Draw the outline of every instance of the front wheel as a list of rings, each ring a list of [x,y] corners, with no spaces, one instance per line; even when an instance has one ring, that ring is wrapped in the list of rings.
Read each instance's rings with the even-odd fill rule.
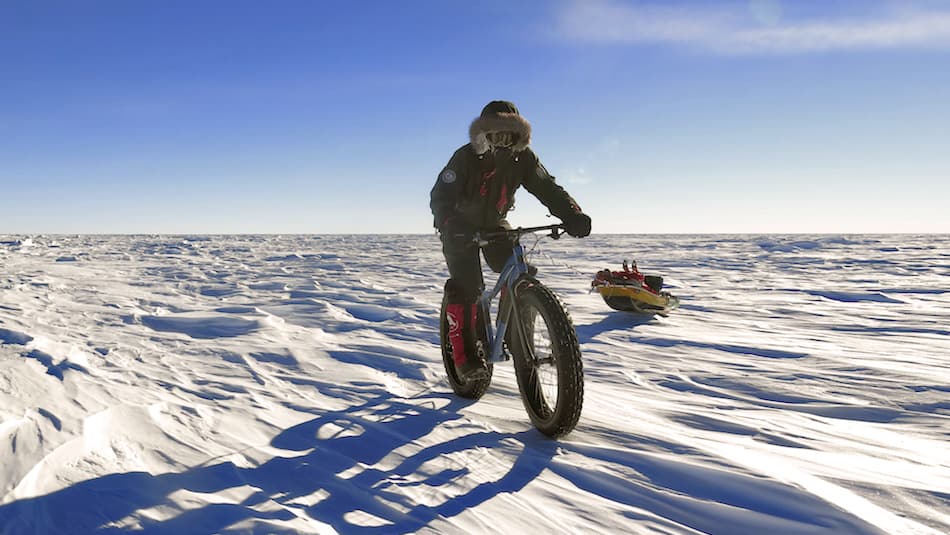
[[[459,376],[454,363],[452,346],[448,336],[449,329],[446,314],[446,300],[444,297],[440,314],[440,340],[443,362],[449,382],[455,394],[461,397],[476,400],[482,397],[490,386],[493,368],[492,361],[487,361],[488,375],[483,378],[465,381]]]
[[[535,280],[526,277],[516,288],[516,308],[521,318],[521,327],[513,320],[511,325],[512,337],[510,349],[513,356],[518,384],[525,407],[532,422],[541,432],[553,438],[565,435],[574,429],[579,419],[583,402],[583,364],[575,329],[569,315],[563,305],[553,292]]]

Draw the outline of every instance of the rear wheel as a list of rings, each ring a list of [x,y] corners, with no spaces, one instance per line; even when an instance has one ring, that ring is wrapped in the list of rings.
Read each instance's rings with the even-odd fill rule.
[[[525,407],[532,422],[542,433],[554,438],[562,436],[573,430],[579,419],[583,402],[583,367],[579,345],[573,324],[565,308],[553,292],[532,278],[526,278],[517,285],[516,302],[522,326],[512,321],[512,338],[510,347],[513,357],[518,384]]]
[[[481,378],[465,381],[459,376],[454,363],[452,346],[448,336],[448,322],[446,318],[446,301],[444,298],[440,314],[440,340],[443,362],[449,382],[455,394],[461,397],[471,399],[479,399],[484,395],[490,385],[492,376],[493,366],[491,361],[487,361],[488,375]]]

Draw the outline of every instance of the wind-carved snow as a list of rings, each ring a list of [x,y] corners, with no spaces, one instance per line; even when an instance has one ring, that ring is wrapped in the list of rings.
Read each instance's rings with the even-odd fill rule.
[[[157,331],[177,332],[185,334],[193,338],[208,338],[233,337],[248,334],[259,328],[259,321],[235,317],[204,315],[193,316],[185,315],[179,315],[173,316],[163,315],[161,316],[142,316],[140,320],[142,324]]]
[[[572,312],[585,361],[585,406],[577,430],[556,442],[534,431],[521,405],[511,365],[499,364],[489,393],[475,404],[455,397],[444,378],[438,340],[438,311],[446,272],[435,236],[158,236],[92,237],[0,236],[0,534],[147,530],[160,533],[721,533],[944,533],[950,530],[950,457],[947,446],[950,412],[950,236],[597,236],[582,240],[541,241],[531,260]],[[660,274],[683,304],[668,319],[614,312],[588,289],[593,272],[635,258],[644,272]]]

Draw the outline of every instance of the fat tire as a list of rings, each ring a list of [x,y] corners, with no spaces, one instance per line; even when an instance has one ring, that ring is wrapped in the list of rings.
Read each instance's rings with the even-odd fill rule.
[[[531,357],[534,350],[530,351],[522,344],[520,331],[513,321],[511,326],[512,338],[510,348],[513,356],[518,385],[525,408],[534,426],[542,433],[553,438],[561,437],[572,431],[579,420],[582,408],[584,391],[582,358],[576,332],[569,314],[557,296],[549,289],[531,277],[524,277],[516,286],[516,305],[523,318],[530,321],[534,311],[543,318],[553,350],[558,379],[558,399],[555,407],[549,407],[540,388],[537,371]],[[527,338],[533,338],[530,331]]]
[[[463,398],[477,400],[483,396],[490,386],[493,369],[493,362],[487,361],[487,377],[467,381],[463,381],[459,376],[454,364],[452,347],[448,337],[448,323],[446,317],[446,310],[447,300],[443,298],[440,316],[440,341],[443,363],[449,383],[455,394]]]

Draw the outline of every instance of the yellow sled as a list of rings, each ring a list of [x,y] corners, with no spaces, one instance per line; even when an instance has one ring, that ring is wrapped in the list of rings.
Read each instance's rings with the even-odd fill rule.
[[[628,285],[603,285],[595,288],[608,306],[613,309],[623,311],[643,313],[655,313],[665,316],[679,305],[679,299],[667,292],[654,293],[639,287]]]
[[[625,260],[622,271],[613,271],[606,269],[597,273],[591,283],[592,289],[596,289],[609,307],[615,310],[642,313],[653,313],[665,316],[679,305],[678,298],[665,291],[661,291],[662,285],[662,277],[652,276],[646,276],[639,272],[635,262],[631,268]]]

